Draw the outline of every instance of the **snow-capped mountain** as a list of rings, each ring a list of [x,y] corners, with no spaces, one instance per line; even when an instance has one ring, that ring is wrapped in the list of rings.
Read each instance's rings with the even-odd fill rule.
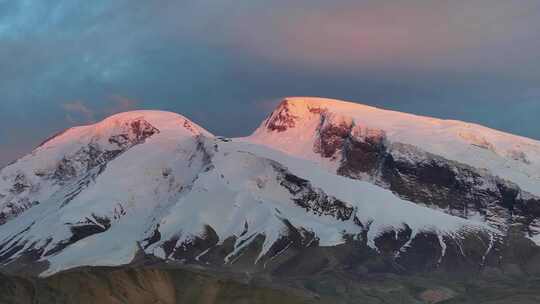
[[[277,108],[247,140],[270,147],[301,158],[311,160],[332,172],[355,179],[368,181],[390,190],[402,198],[468,219],[485,222],[505,231],[517,225],[530,238],[540,245],[540,164],[540,142],[487,128],[479,125],[459,121],[438,119],[385,110],[358,104],[319,98],[287,98]]]
[[[539,251],[531,240],[537,241],[537,216],[540,212],[539,187],[540,143],[467,123],[441,120],[388,111],[340,101],[311,98],[290,98],[283,101],[250,137],[232,139],[217,137],[178,114],[154,111],[138,111],[118,114],[94,125],[70,129],[46,141],[31,153],[0,171],[0,262],[5,270],[31,271],[44,276],[80,266],[108,266],[129,264],[143,257],[160,261],[245,271],[311,273],[331,266],[355,270],[360,265],[371,271],[469,270],[517,262],[509,243],[519,240],[532,256]]]

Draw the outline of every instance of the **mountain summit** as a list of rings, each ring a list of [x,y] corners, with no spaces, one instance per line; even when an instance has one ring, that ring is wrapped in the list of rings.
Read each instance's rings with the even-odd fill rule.
[[[513,266],[523,269],[539,264],[540,170],[540,142],[463,122],[436,119],[384,110],[348,102],[316,98],[286,98],[251,136],[234,139],[218,137],[178,114],[155,111],[138,111],[119,114],[93,125],[73,128],[53,137],[25,157],[0,170],[0,263],[5,271],[25,272],[43,276],[82,266],[113,266],[147,262],[180,265],[196,265],[207,269],[269,274],[273,276],[306,275],[332,269],[355,273],[447,271],[461,273]]]
[[[341,141],[353,140],[355,138],[377,138],[390,144],[395,143],[409,144],[426,152],[478,168],[484,168],[503,178],[509,179],[517,183],[527,191],[540,194],[539,182],[540,178],[540,142],[530,139],[487,128],[480,125],[454,120],[445,120],[380,109],[359,104],[329,99],[296,97],[285,99],[262,124],[251,137],[253,140],[293,154],[305,157],[313,157],[315,153],[324,158],[332,157],[341,158],[336,152]],[[318,141],[319,148],[313,149],[313,141]]]

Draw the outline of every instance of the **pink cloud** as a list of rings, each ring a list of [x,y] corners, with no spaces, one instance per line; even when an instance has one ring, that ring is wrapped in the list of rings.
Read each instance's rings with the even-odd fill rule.
[[[110,97],[110,98],[112,102],[109,106],[109,107],[104,110],[104,113],[108,115],[133,110],[137,107],[138,102],[135,100],[119,95],[114,95]]]
[[[278,104],[284,99],[282,98],[273,98],[271,99],[267,99],[259,100],[252,102],[254,103],[256,108],[261,110],[264,111],[269,112],[275,109]]]
[[[95,121],[94,116],[95,118],[95,112],[80,101],[75,101],[73,102],[62,104],[62,108],[66,111],[66,119],[71,123],[75,123],[79,122],[90,123]]]
[[[238,47],[265,60],[284,65],[298,65],[321,69],[334,68],[359,70],[359,68],[379,70],[385,67],[415,67],[416,69],[460,66],[466,67],[487,62],[485,50],[507,41],[511,35],[505,35],[500,33],[513,33],[519,25],[511,24],[501,25],[494,16],[482,14],[483,7],[477,2],[458,5],[450,2],[425,1],[385,4],[378,1],[357,1],[346,5],[332,6],[317,6],[297,8],[290,7],[286,10],[277,9],[267,12],[241,16],[227,32],[233,33],[231,39]],[[524,10],[519,8],[503,6],[492,11],[499,14],[504,12],[505,16],[518,16]]]
[[[100,108],[87,106],[86,104],[81,101],[76,101],[63,104],[62,107],[65,112],[65,116],[67,121],[72,124],[91,123],[95,123],[96,118],[109,116],[117,113],[129,111],[135,109],[137,106],[138,102],[123,96],[117,95],[110,96],[110,102],[107,106]]]

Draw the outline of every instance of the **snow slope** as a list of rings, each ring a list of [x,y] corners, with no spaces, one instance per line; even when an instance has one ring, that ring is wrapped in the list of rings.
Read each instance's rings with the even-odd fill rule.
[[[209,137],[208,132],[177,114],[155,111],[135,111],[112,116],[99,123],[93,125],[71,128],[53,137],[38,147],[30,154],[1,170],[0,179],[0,222],[18,214],[26,209],[47,199],[56,192],[88,173],[89,169],[102,165],[126,151],[143,142],[156,133],[161,132],[156,138],[152,138],[153,154],[145,154],[141,157],[149,157],[159,155],[160,150],[182,149],[181,140],[202,134]],[[118,168],[126,170],[130,167],[138,166],[138,161],[127,161],[127,168]],[[167,159],[160,161],[165,162],[172,161]]]
[[[180,190],[191,183],[202,166],[202,161],[197,152],[198,136],[212,137],[208,132],[177,114],[153,111],[136,111],[113,116],[95,125],[71,129],[45,143],[29,155],[3,170],[1,174],[4,180],[4,189],[9,187],[6,182],[14,174],[27,176],[32,186],[27,195],[40,203],[2,227],[0,239],[7,240],[15,233],[28,229],[23,240],[13,239],[4,247],[17,243],[21,251],[32,248],[41,248],[44,254],[56,248],[60,248],[74,233],[72,227],[94,225],[105,229],[104,225],[111,225],[107,233],[94,235],[69,246],[59,255],[52,254],[48,259],[51,263],[51,269],[59,270],[70,266],[89,265],[114,265],[127,263],[133,258],[138,238],[145,230],[144,222],[161,206],[175,200]],[[43,175],[37,176],[36,171],[54,172],[58,163],[67,156],[74,155],[89,144],[96,145],[103,149],[118,149],[117,145],[109,141],[113,136],[125,133],[117,131],[135,120],[147,122],[160,131],[141,144],[135,145],[115,158],[103,163],[107,168],[90,168],[66,181]],[[114,224],[126,215],[129,220],[120,225]],[[107,221],[99,222],[106,217]]]

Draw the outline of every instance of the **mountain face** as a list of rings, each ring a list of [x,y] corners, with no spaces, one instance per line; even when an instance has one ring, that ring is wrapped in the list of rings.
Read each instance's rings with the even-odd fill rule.
[[[138,111],[118,114],[94,125],[73,128],[53,137],[16,162],[0,170],[0,262],[3,271],[48,276],[70,269],[86,266],[115,266],[148,263],[282,277],[310,276],[328,271],[340,271],[352,276],[386,273],[428,273],[439,272],[456,274],[540,271],[540,143],[473,124],[422,117],[333,100],[310,98],[288,98],[282,102],[250,137],[232,139],[217,137],[180,115],[155,111]]]
[[[485,222],[507,235],[510,229],[519,230],[528,238],[538,243],[540,207],[540,144],[532,140],[507,134],[477,125],[456,121],[441,120],[388,111],[360,105],[321,99],[309,99],[295,98],[283,102],[251,137],[252,141],[283,151],[304,159],[310,159],[339,175],[370,182],[390,190],[399,197],[458,217]]]

